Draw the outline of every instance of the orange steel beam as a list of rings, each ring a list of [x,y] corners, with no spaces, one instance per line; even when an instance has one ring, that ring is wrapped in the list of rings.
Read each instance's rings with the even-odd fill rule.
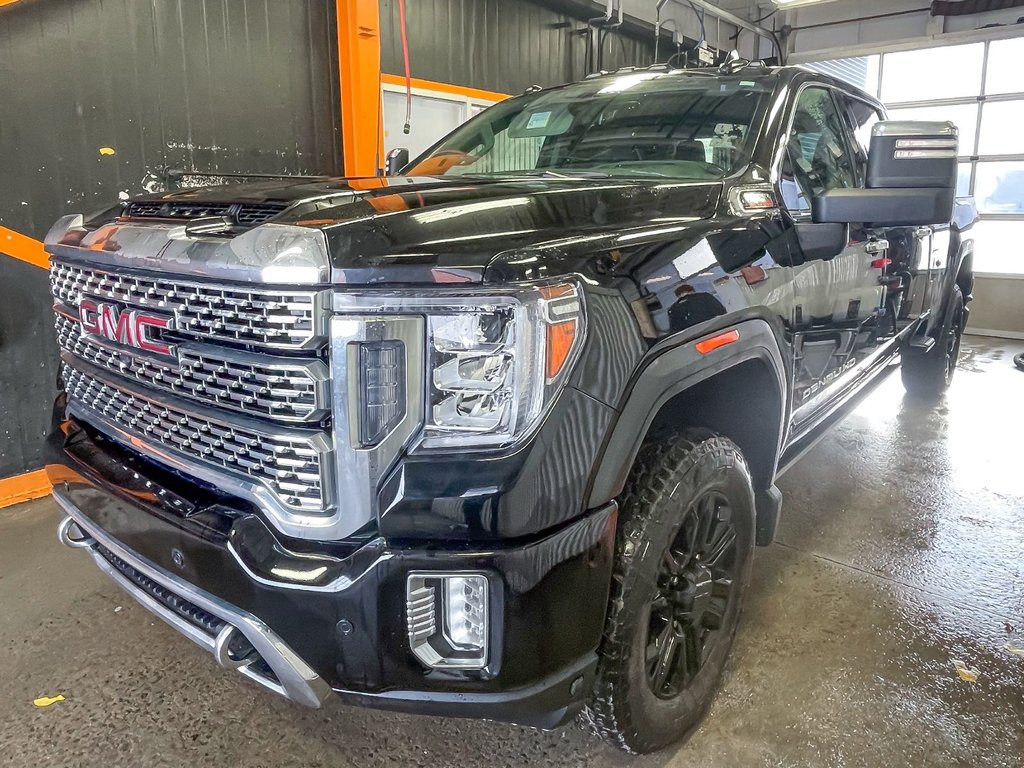
[[[13,230],[0,226],[0,252],[34,265],[45,269],[49,269],[49,256],[44,250],[43,243],[30,237],[21,234]]]
[[[38,470],[6,478],[0,480],[0,508],[35,499],[48,495],[52,488],[46,470]]]
[[[375,176],[383,163],[383,134],[380,81],[380,17],[378,0],[336,0],[341,124],[345,176]]]

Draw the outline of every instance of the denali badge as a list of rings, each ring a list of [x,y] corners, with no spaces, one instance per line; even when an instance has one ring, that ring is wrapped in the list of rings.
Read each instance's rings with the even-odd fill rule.
[[[136,310],[120,310],[114,305],[97,302],[84,298],[79,304],[79,311],[82,327],[85,333],[106,338],[119,343],[163,355],[174,357],[175,353],[172,346],[162,343],[151,336],[151,329],[167,329],[172,327],[172,318],[148,315]]]

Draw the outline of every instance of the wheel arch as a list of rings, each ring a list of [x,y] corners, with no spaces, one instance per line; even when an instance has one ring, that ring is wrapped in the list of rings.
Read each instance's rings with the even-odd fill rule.
[[[639,450],[646,441],[686,427],[705,427],[731,439],[738,445],[749,463],[756,493],[768,496],[758,499],[759,531],[766,530],[769,541],[775,522],[760,517],[777,515],[779,498],[773,484],[788,425],[789,399],[789,374],[775,328],[765,319],[759,317],[716,328],[658,353],[655,349],[634,379],[596,467],[590,489],[588,508],[593,508],[620,495]],[[703,355],[696,348],[698,341],[735,329],[740,334],[737,341]],[[766,537],[759,533],[759,543]]]

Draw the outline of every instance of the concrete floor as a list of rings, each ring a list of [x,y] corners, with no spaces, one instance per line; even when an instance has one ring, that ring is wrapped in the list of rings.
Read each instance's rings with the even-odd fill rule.
[[[960,371],[948,397],[933,410],[906,399],[895,375],[781,481],[786,500],[777,544],[757,553],[754,581],[727,678],[709,716],[687,745],[652,756],[631,759],[571,728],[547,733],[490,723],[395,715],[349,708],[332,701],[319,712],[295,707],[216,667],[214,661],[133,603],[82,555],[59,546],[53,534],[58,515],[49,499],[0,512],[0,681],[0,766],[179,766],[211,763],[219,768],[313,766],[685,766],[1024,766],[1024,659],[1005,648],[1024,645],[1024,414],[1024,374],[1014,369],[1010,358],[1024,346],[974,338],[966,342]],[[963,682],[956,673],[953,658],[979,671],[977,682]],[[39,710],[32,699],[58,693],[67,700]]]

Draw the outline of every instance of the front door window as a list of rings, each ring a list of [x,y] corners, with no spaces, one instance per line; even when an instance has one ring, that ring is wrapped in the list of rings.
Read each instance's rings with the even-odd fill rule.
[[[845,125],[830,90],[812,87],[803,90],[799,96],[794,115],[793,125],[788,138],[780,186],[785,206],[793,213],[810,212],[810,199],[828,190],[839,188],[851,188],[856,186],[856,174],[844,133]]]

